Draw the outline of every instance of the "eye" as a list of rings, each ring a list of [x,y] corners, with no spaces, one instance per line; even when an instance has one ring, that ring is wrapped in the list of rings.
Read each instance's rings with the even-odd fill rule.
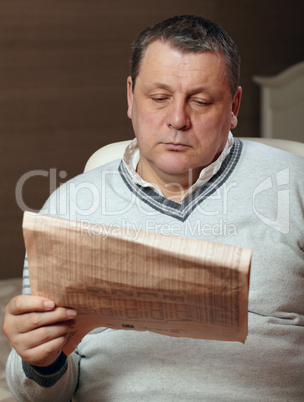
[[[195,104],[196,105],[200,107],[202,107],[210,105],[211,103],[210,101],[201,99],[192,99],[192,100]]]
[[[166,101],[168,98],[169,97],[159,96],[152,96],[151,98],[154,102],[158,103],[162,103]]]

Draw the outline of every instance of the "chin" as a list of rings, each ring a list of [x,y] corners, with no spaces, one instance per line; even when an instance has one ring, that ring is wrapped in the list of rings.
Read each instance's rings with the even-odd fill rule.
[[[201,168],[198,168],[198,169],[192,166],[181,166],[180,164],[176,166],[172,166],[172,165],[167,164],[163,166],[159,166],[159,169],[165,173],[171,176],[183,176],[188,175],[192,172],[199,170],[200,172]]]
[[[189,171],[193,170],[202,169],[200,163],[193,163],[193,158],[184,158],[183,155],[166,155],[165,157],[160,160],[156,162],[156,166],[163,171],[171,175],[181,175],[189,173]]]

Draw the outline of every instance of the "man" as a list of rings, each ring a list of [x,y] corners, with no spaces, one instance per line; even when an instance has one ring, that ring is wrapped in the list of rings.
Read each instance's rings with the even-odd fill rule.
[[[13,299],[7,306],[3,329],[13,347],[7,366],[7,379],[13,393],[19,400],[44,401],[89,400],[122,401],[271,401],[302,400],[304,395],[303,368],[304,359],[303,252],[303,181],[299,174],[304,168],[303,158],[259,144],[234,139],[230,131],[236,126],[242,90],[238,87],[239,58],[236,46],[226,33],[214,23],[199,17],[182,16],[170,19],[148,28],[137,39],[134,45],[131,76],[128,80],[128,115],[132,121],[136,138],[126,150],[123,161],[116,161],[73,179],[52,195],[42,212],[67,218],[120,226],[130,225],[141,230],[160,232],[165,226],[182,236],[220,242],[253,249],[249,303],[249,335],[245,345],[235,343],[168,337],[147,332],[123,331],[100,328],[85,336],[73,353],[67,358],[61,351],[72,328],[77,311],[54,306],[51,300],[30,296],[27,265],[24,272],[24,295]],[[92,208],[92,195],[83,187],[76,200],[69,193],[71,184],[90,183],[97,187],[101,198],[97,207]],[[278,192],[272,190],[277,184]]]

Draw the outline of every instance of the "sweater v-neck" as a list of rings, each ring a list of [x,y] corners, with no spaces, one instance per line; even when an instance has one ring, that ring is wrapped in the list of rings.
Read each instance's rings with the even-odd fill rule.
[[[224,160],[219,170],[210,180],[195,191],[190,197],[179,203],[170,200],[159,194],[151,187],[145,187],[135,183],[123,160],[121,162],[118,169],[123,180],[129,189],[140,199],[154,209],[164,214],[181,221],[185,221],[195,208],[202,203],[205,199],[209,197],[219,188],[225,183],[233,171],[240,157],[242,150],[242,141],[236,138],[235,139],[231,150]]]

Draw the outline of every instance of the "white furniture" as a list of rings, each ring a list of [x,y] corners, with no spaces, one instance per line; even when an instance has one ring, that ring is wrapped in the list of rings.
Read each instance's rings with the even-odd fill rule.
[[[118,159],[122,158],[125,150],[128,145],[132,140],[127,140],[125,141],[115,142],[102,147],[93,153],[86,163],[84,171],[88,171],[112,161]]]
[[[86,164],[84,171],[88,171],[98,167],[114,160],[122,158],[125,150],[127,146],[132,140],[127,140],[110,144],[103,147],[96,151],[89,159]],[[304,143],[294,141],[290,141],[281,139],[261,138],[242,138],[244,139],[262,142],[262,143],[300,155],[304,157]]]
[[[297,141],[304,142],[304,61],[290,67],[279,74],[271,77],[254,76],[253,81],[259,85],[261,89],[261,136],[265,138],[272,138],[293,140]]]

